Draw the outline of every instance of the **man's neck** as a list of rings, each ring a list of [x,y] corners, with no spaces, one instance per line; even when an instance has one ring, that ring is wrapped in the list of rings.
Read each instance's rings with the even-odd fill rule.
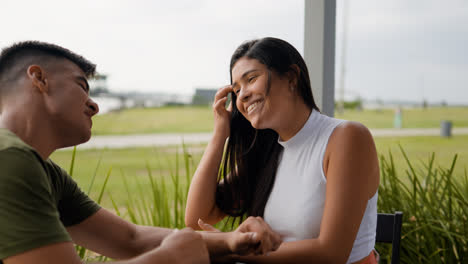
[[[50,135],[46,130],[48,126],[45,124],[40,125],[35,123],[42,119],[31,117],[29,118],[23,118],[16,115],[11,115],[8,111],[4,111],[0,117],[0,128],[4,128],[9,130],[17,136],[24,142],[36,150],[43,159],[47,160],[49,157],[56,149],[54,146],[53,141],[48,135]]]

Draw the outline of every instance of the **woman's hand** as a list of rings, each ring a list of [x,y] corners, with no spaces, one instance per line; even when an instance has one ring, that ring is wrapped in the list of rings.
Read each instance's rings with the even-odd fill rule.
[[[217,232],[224,235],[223,238],[224,241],[230,254],[244,255],[248,255],[256,252],[257,249],[261,242],[258,238],[257,234],[253,232],[243,232],[237,231],[224,233],[210,225],[199,219],[198,222],[199,225],[202,230],[212,232]],[[227,256],[224,254],[223,259]]]
[[[218,90],[215,96],[213,104],[214,120],[215,123],[214,128],[214,133],[219,133],[225,138],[229,137],[230,133],[230,126],[232,107],[232,101],[226,109],[226,103],[228,99],[228,94],[233,91],[231,85],[227,85],[219,89]]]
[[[277,250],[282,243],[282,239],[280,235],[273,231],[269,225],[260,217],[253,217],[251,216],[246,219],[236,230],[235,232],[243,232],[241,233],[254,232],[256,235],[259,243],[256,249],[253,253],[256,255],[260,255],[267,254],[268,252]]]
[[[266,254],[271,251],[275,251],[280,245],[282,241],[279,235],[272,231],[270,227],[259,217],[250,217],[240,225],[235,231],[231,232],[225,233],[227,235],[226,242],[231,255],[232,254],[243,256],[250,255],[259,255]],[[219,232],[216,228],[204,222],[200,219],[198,223],[201,228],[206,231]]]

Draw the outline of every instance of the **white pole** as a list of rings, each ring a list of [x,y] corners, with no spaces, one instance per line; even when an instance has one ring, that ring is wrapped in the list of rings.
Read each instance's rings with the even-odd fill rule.
[[[348,14],[349,4],[347,0],[343,1],[342,31],[343,29],[342,35],[341,58],[340,78],[339,95],[339,102],[337,110],[341,115],[344,111],[344,97],[345,87],[346,65],[346,60],[347,38],[347,34]]]
[[[330,116],[334,116],[334,80],[335,52],[335,38],[336,0],[305,0],[304,51],[304,57],[309,70],[309,74],[311,81],[313,95],[316,102],[322,113]]]

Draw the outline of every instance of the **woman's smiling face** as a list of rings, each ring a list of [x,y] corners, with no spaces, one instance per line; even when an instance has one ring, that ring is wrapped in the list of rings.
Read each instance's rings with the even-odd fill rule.
[[[290,87],[290,80],[285,76],[280,76],[275,72],[270,70],[263,64],[257,60],[246,57],[241,57],[234,65],[232,69],[232,87],[234,92],[237,96],[236,105],[241,114],[249,121],[254,128],[259,129],[265,129],[269,128],[274,130],[281,125],[282,118],[285,118],[283,109],[287,109],[290,105],[294,103],[292,99],[295,95]]]

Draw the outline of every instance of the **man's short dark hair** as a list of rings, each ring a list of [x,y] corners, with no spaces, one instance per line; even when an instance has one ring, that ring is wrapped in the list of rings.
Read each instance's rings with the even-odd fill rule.
[[[37,41],[26,41],[13,44],[13,45],[2,50],[0,54],[0,91],[2,86],[13,81],[17,80],[20,75],[25,72],[30,65],[35,64],[41,65],[42,64],[47,64],[50,59],[64,58],[69,60],[78,66],[85,74],[87,78],[93,77],[96,72],[96,65],[83,57],[67,49],[54,44]]]

